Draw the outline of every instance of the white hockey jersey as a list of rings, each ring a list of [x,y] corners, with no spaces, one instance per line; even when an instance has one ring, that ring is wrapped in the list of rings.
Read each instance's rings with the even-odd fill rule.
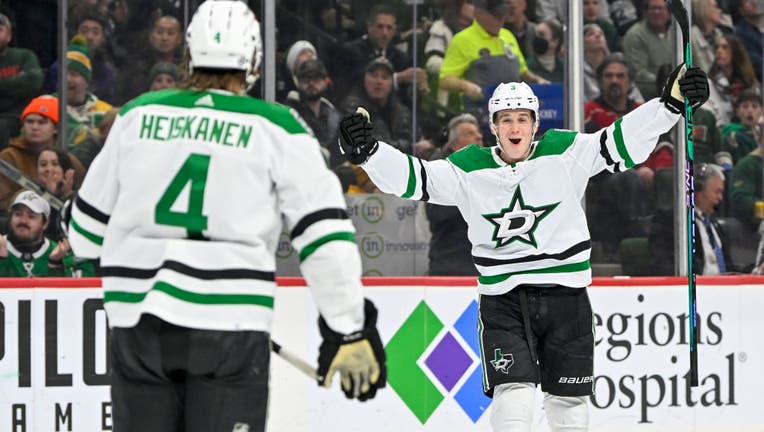
[[[581,204],[589,178],[605,169],[615,172],[630,168],[646,159],[655,147],[659,135],[667,131],[677,122],[679,115],[671,113],[658,99],[646,103],[609,126],[593,134],[559,130],[548,130],[541,140],[535,143],[532,155],[525,161],[509,165],[498,156],[498,147],[484,148],[472,145],[453,154],[446,160],[426,161],[404,154],[383,143],[363,167],[375,184],[383,191],[406,198],[427,201],[436,204],[457,206],[468,225],[468,237],[472,245],[473,259],[480,274],[478,290],[482,294],[495,295],[504,294],[520,284],[556,284],[572,287],[584,287],[591,283],[590,255],[591,243],[584,210]]]
[[[105,308],[111,326],[128,327],[135,325],[143,313],[151,313],[180,326],[216,330],[270,330],[275,291],[275,254],[282,226],[282,212],[295,250],[299,252],[301,270],[313,292],[320,311],[334,331],[347,334],[363,327],[363,299],[361,289],[361,263],[354,237],[354,228],[346,213],[346,206],[337,177],[326,168],[317,142],[297,114],[283,106],[226,92],[171,89],[142,95],[122,109],[100,154],[93,162],[73,206],[69,233],[72,248],[79,257],[101,258]]]

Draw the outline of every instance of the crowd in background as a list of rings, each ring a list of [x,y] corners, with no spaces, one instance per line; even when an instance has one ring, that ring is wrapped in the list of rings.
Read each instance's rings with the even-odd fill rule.
[[[309,125],[321,145],[328,167],[336,173],[347,193],[373,193],[378,191],[363,170],[344,161],[336,143],[340,118],[360,105],[366,107],[374,121],[374,136],[421,159],[445,158],[469,144],[490,145],[486,101],[499,82],[521,81],[564,93],[566,0],[428,0],[417,6],[414,26],[412,5],[402,0],[373,1],[359,0],[319,1],[281,0],[276,2],[277,47],[276,101],[291,106]],[[53,0],[1,1],[0,14],[0,158],[40,185],[36,195],[49,194],[63,201],[75,193],[89,165],[101,149],[120,107],[141,93],[175,87],[184,81],[184,2],[169,0],[69,0],[65,84],[58,83],[60,60],[57,54],[57,2]],[[695,112],[694,130],[699,237],[707,258],[704,273],[750,272],[754,266],[757,232],[764,213],[762,201],[762,114],[761,89],[764,6],[757,0],[692,0],[692,61],[709,74],[711,100]],[[663,0],[582,0],[584,16],[583,32],[585,123],[587,133],[605,127],[649,99],[659,96],[668,73],[675,67],[675,24]],[[673,136],[665,134],[648,160],[633,170],[597,176],[591,180],[585,204],[593,239],[592,262],[619,263],[624,274],[673,274]],[[21,216],[20,184],[0,174],[0,202],[6,235],[0,242],[0,261],[32,254],[44,245],[61,269],[60,250],[67,247],[65,232],[57,225],[58,209],[22,208],[44,216],[42,225],[20,223],[30,233],[21,236],[13,223]],[[427,214],[431,224],[430,274],[474,274],[464,221],[455,209],[428,205]],[[25,266],[25,273],[8,270],[3,276],[45,275]],[[67,111],[59,114],[57,94],[66,91]],[[57,137],[57,122],[66,121],[67,137]],[[262,79],[250,94],[261,96]],[[188,0],[188,10],[193,11],[200,1]],[[254,11],[260,11],[260,1],[248,2]]]

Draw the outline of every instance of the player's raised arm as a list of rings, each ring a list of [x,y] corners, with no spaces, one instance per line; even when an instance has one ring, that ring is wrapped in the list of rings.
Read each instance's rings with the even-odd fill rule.
[[[591,134],[579,134],[577,139],[585,141],[585,145],[576,145],[573,149],[579,162],[584,165],[589,175],[593,175],[605,169],[612,172],[623,171],[645,161],[654,149],[660,135],[671,129],[680,118],[679,114],[684,112],[684,96],[688,98],[692,107],[696,108],[704,103],[708,98],[708,83],[705,72],[695,67],[685,71],[684,65],[679,65],[668,78],[661,97],[653,99],[633,110],[606,127]]]
[[[408,199],[425,201],[445,205],[456,205],[458,197],[463,196],[465,186],[457,169],[452,163],[445,160],[425,161],[419,158],[399,151],[386,143],[379,141],[373,136],[374,124],[365,109],[359,107],[358,111],[345,116],[340,123],[340,136],[339,143],[341,151],[350,163],[362,166],[376,186],[384,192]]]

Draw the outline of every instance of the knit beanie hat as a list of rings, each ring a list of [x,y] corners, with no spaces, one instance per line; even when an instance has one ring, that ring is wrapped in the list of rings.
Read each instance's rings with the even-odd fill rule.
[[[149,82],[153,82],[157,75],[163,74],[167,74],[173,77],[176,82],[181,80],[181,72],[178,66],[172,63],[168,62],[158,62],[154,64],[149,73]]]
[[[59,119],[59,102],[57,97],[47,95],[43,95],[35,98],[25,107],[22,113],[21,118],[22,122],[29,114],[37,114],[50,119],[57,124]]]
[[[287,52],[286,63],[288,70],[291,74],[294,74],[294,70],[295,63],[301,52],[306,49],[313,52],[314,55],[318,55],[316,49],[313,44],[308,41],[304,40],[299,40],[292,45]]]
[[[84,36],[80,35],[75,35],[70,42],[67,51],[68,68],[79,73],[84,76],[87,81],[90,82],[92,74],[92,69],[91,62],[88,56],[88,51],[87,42]]]
[[[10,19],[5,15],[1,13],[0,14],[0,25],[5,26],[10,30],[12,30],[12,25]]]

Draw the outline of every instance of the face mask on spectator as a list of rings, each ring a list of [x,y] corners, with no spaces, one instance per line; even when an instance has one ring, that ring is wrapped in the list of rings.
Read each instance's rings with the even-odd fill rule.
[[[532,46],[533,50],[537,55],[541,55],[545,54],[548,50],[550,45],[549,41],[542,37],[536,36],[532,42]]]

